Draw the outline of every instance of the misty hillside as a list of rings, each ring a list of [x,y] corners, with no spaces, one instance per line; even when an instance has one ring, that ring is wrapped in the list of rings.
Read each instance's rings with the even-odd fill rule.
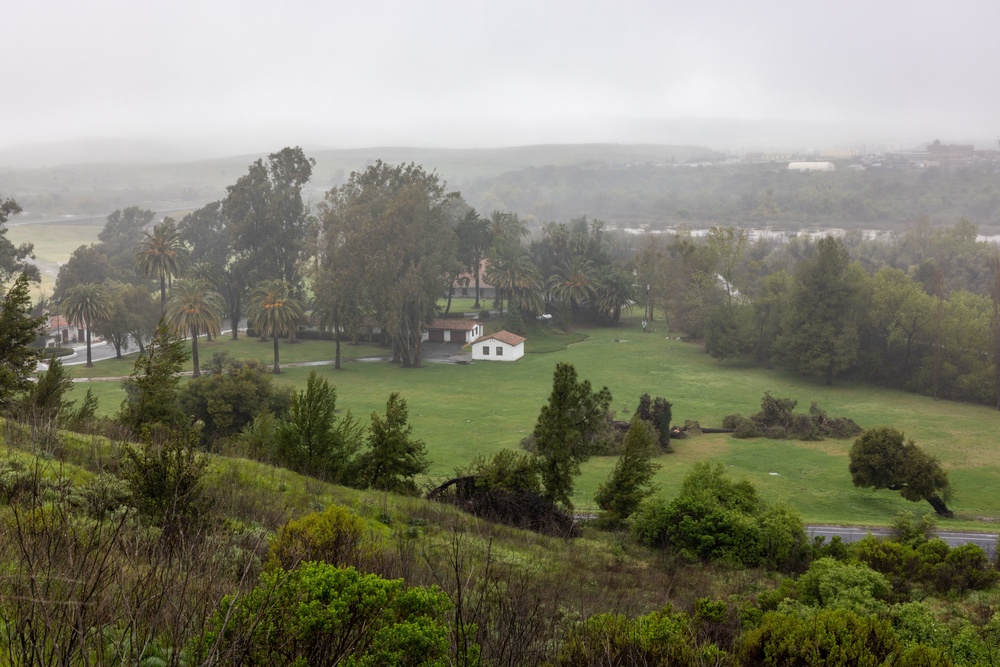
[[[729,164],[715,151],[697,146],[578,144],[484,149],[432,149],[397,147],[305,151],[317,161],[305,196],[315,205],[330,188],[343,183],[351,173],[379,160],[392,164],[413,162],[438,173],[450,189],[460,191],[467,202],[480,211],[505,210],[516,212],[531,226],[585,216],[600,218],[611,224],[658,227],[686,225],[767,226],[793,230],[820,226],[892,229],[925,219],[935,225],[950,225],[965,217],[989,234],[1000,228],[1000,186],[994,161],[953,168],[919,168],[903,162],[869,165],[841,163],[833,173],[790,173],[782,162]],[[220,198],[260,155],[251,154],[188,162],[127,160],[121,144],[108,144],[103,153],[123,158],[116,162],[68,163],[45,167],[0,168],[0,194],[13,197],[25,208],[20,220],[80,216],[103,217],[114,210],[134,205],[178,216]],[[64,155],[86,148],[93,154],[97,147],[70,145]],[[0,165],[11,156],[0,151]]]

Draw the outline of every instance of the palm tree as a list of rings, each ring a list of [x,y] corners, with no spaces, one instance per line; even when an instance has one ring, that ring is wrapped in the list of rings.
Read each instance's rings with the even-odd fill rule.
[[[495,288],[502,299],[506,295],[509,308],[513,308],[516,301],[518,307],[539,314],[542,309],[541,283],[536,266],[520,245],[508,243],[495,248],[491,255],[486,271],[486,277]],[[501,312],[503,307],[501,299]]]
[[[91,283],[75,285],[67,291],[63,301],[63,312],[68,322],[85,328],[87,358],[86,367],[93,367],[91,348],[91,330],[95,324],[108,319],[111,315],[112,305],[106,290],[102,285]]]
[[[492,243],[491,223],[490,219],[480,216],[474,209],[468,212],[458,226],[459,248],[463,255],[462,259],[467,263],[467,268],[474,272],[475,280],[475,302],[473,307],[477,310],[481,308],[480,297],[481,268],[484,255]]]
[[[273,373],[280,374],[279,355],[279,337],[291,333],[302,318],[304,310],[301,302],[293,296],[290,286],[283,280],[269,280],[259,283],[252,291],[247,309],[247,316],[250,324],[264,336],[270,335],[273,339],[274,357]]]
[[[590,260],[574,255],[558,267],[555,273],[548,281],[548,285],[554,297],[569,304],[574,311],[577,305],[590,299],[596,295],[599,284],[594,275],[594,267]]]
[[[198,337],[203,329],[218,336],[220,330],[224,303],[221,295],[210,289],[204,282],[185,280],[179,281],[172,291],[172,295],[167,307],[167,322],[178,335],[190,332],[192,343],[192,360],[194,368],[194,377],[200,377],[198,346]]]
[[[635,277],[632,272],[620,267],[613,267],[606,272],[597,291],[596,303],[599,310],[616,324],[619,322],[622,310],[633,306],[637,300],[638,289],[635,283]]]
[[[167,279],[181,275],[188,262],[189,252],[171,218],[165,218],[163,222],[153,228],[152,233],[145,231],[145,239],[140,245],[135,254],[135,267],[145,277],[156,275],[160,281],[161,309],[166,308],[166,287]]]
[[[491,239],[496,243],[504,243],[511,242],[520,244],[522,237],[526,236],[528,232],[526,226],[520,219],[516,213],[494,210],[491,214],[488,220],[488,229]]]

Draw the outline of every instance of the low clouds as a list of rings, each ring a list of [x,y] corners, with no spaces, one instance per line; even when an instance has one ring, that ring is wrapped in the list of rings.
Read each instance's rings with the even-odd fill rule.
[[[0,52],[8,97],[0,130],[0,146],[92,136],[136,137],[237,150],[271,150],[276,142],[331,147],[388,144],[455,146],[488,146],[552,142],[673,142],[740,145],[786,142],[798,146],[848,142],[992,139],[1000,129],[993,112],[1000,107],[1000,83],[988,71],[1000,58],[1000,41],[992,37],[1000,9],[995,3],[909,1],[808,3],[794,1],[667,3],[656,0],[624,2],[414,2],[332,3],[317,0],[288,3],[179,1],[161,5],[104,0],[81,3],[61,1],[18,4],[7,11],[10,20]]]

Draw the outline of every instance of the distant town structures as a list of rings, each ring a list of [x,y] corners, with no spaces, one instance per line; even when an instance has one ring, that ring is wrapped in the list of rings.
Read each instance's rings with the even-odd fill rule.
[[[477,338],[472,344],[472,360],[493,361],[515,361],[523,357],[525,338],[505,330],[500,331]]]
[[[822,172],[830,172],[835,170],[835,166],[832,162],[824,161],[794,161],[789,163],[788,170],[793,171],[802,171],[811,172],[815,171]]]

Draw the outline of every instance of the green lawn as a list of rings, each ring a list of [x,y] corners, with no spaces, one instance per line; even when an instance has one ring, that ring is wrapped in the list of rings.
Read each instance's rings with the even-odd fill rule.
[[[947,525],[969,525],[981,519],[1000,520],[1000,497],[993,491],[1000,482],[1000,458],[997,454],[1000,413],[986,407],[942,401],[905,393],[843,383],[831,387],[790,373],[712,359],[697,346],[656,333],[643,333],[634,318],[618,328],[594,329],[564,337],[551,333],[529,335],[526,357],[516,363],[428,364],[422,369],[404,370],[385,362],[352,362],[339,372],[330,366],[287,368],[277,380],[301,387],[311,369],[330,379],[337,387],[340,407],[362,417],[383,408],[388,393],[397,390],[407,399],[415,435],[427,442],[433,480],[442,480],[477,455],[515,447],[531,431],[539,410],[547,399],[556,362],[573,362],[581,378],[610,388],[619,417],[627,419],[643,392],[667,397],[673,404],[674,422],[695,419],[705,426],[719,426],[725,414],[756,412],[764,391],[798,400],[800,409],[807,410],[814,400],[832,416],[849,416],[864,427],[893,425],[939,458],[949,471],[956,494],[950,504],[959,518]],[[846,467],[851,441],[833,440],[811,443],[763,440],[737,440],[724,435],[708,435],[673,442],[677,452],[658,458],[662,466],[656,480],[664,493],[671,496],[694,461],[717,459],[737,476],[750,478],[768,501],[782,500],[798,508],[808,521],[865,524],[886,524],[900,511],[929,512],[930,505],[909,503],[893,492],[854,490]],[[578,480],[575,501],[579,507],[591,506],[593,493],[614,465],[614,457],[592,458]],[[281,347],[284,361],[332,358],[332,343],[311,342]],[[271,346],[253,341],[243,341],[229,349],[268,360]],[[112,390],[101,389],[102,411],[112,412],[122,400],[117,385]]]
[[[88,220],[84,222],[66,222],[18,225],[16,216],[11,222],[16,223],[8,227],[7,236],[16,246],[22,243],[33,243],[36,259],[52,271],[59,265],[65,263],[79,246],[97,242],[97,237],[104,225],[104,220]],[[35,295],[44,293],[51,297],[54,290],[56,276],[46,270],[42,270],[42,281],[34,290]]]

